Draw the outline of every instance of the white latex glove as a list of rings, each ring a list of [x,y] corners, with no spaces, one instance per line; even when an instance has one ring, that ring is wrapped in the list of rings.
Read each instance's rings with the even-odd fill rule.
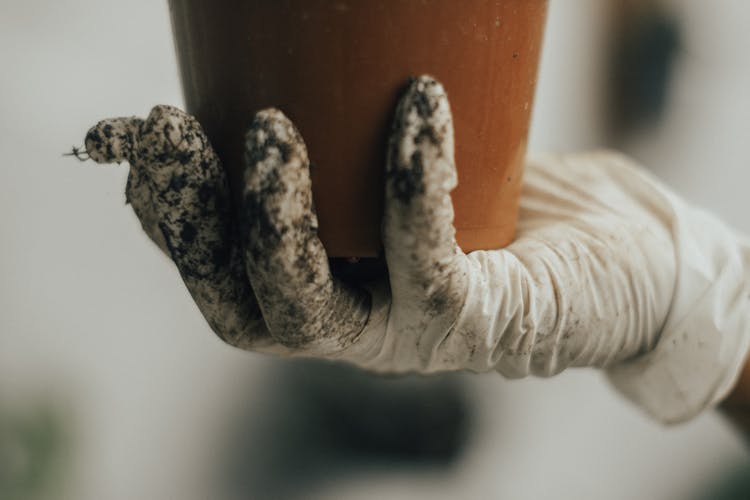
[[[331,276],[325,252],[317,236],[306,147],[293,125],[277,110],[260,111],[247,132],[244,205],[237,230],[230,219],[226,174],[196,120],[173,108],[157,105],[146,120],[123,118],[101,121],[86,136],[86,151],[95,162],[130,162],[127,196],[148,235],[174,260],[188,288],[213,330],[225,341],[240,348],[291,356],[308,356],[348,361],[375,371],[430,373],[449,370],[497,371],[506,377],[551,376],[569,367],[604,367],[617,388],[651,415],[664,422],[682,421],[717,403],[731,389],[747,353],[749,339],[750,245],[718,220],[688,206],[648,174],[617,153],[600,152],[569,156],[539,156],[527,162],[517,240],[505,249],[464,254],[455,243],[450,192],[456,185],[452,121],[448,100],[441,85],[427,76],[415,80],[399,104],[389,145],[383,234],[389,279],[353,288]]]

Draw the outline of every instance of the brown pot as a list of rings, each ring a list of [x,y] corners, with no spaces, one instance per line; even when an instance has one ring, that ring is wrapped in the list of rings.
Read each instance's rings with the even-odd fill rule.
[[[241,182],[243,133],[256,111],[269,106],[281,108],[299,128],[314,164],[313,191],[319,218],[319,233],[330,257],[376,257],[381,250],[380,228],[383,200],[383,176],[387,133],[398,96],[409,77],[427,73],[436,76],[447,88],[454,116],[459,184],[453,195],[458,242],[465,251],[499,248],[509,243],[514,236],[522,172],[547,4],[547,0],[169,0],[187,110],[198,117],[228,170],[235,198]]]

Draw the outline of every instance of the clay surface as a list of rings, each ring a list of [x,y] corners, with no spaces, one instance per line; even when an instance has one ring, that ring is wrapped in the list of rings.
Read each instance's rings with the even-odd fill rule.
[[[199,119],[227,168],[235,202],[239,208],[242,191],[244,132],[257,111],[271,107],[281,110],[297,126],[307,145],[310,159],[315,165],[312,188],[318,216],[320,237],[330,257],[376,257],[382,253],[381,228],[386,144],[395,106],[410,77],[428,73],[442,81],[454,108],[459,187],[451,194],[456,208],[457,241],[465,251],[498,248],[510,242],[514,236],[525,151],[547,4],[546,0],[285,0],[263,1],[223,0],[169,0],[187,110]],[[402,187],[415,187],[407,178]]]

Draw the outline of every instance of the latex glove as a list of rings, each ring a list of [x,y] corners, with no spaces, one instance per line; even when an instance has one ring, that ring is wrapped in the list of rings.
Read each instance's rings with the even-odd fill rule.
[[[331,276],[325,252],[317,236],[307,153],[301,136],[279,110],[259,111],[246,134],[245,193],[238,231],[230,221],[227,180],[217,157],[196,120],[173,108],[157,105],[146,120],[123,118],[102,121],[87,134],[86,150],[96,162],[128,161],[131,166],[126,195],[149,236],[174,259],[187,287],[215,333],[233,346],[256,351],[344,360],[375,371],[431,373],[450,370],[497,371],[508,377],[551,376],[569,367],[605,367],[616,387],[654,417],[666,422],[682,421],[715,404],[732,386],[748,349],[749,246],[719,221],[684,204],[655,179],[618,154],[602,152],[570,156],[539,156],[527,162],[517,240],[505,249],[464,254],[455,243],[450,192],[456,185],[452,121],[448,100],[441,85],[427,76],[414,81],[399,104],[388,149],[383,235],[389,278],[373,284],[349,286]]]

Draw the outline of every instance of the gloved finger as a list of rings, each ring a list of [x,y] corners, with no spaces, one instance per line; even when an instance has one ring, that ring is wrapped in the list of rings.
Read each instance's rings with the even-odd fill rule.
[[[225,173],[218,158],[197,121],[192,117],[172,107],[156,106],[145,121],[130,118],[105,120],[90,130],[86,140],[87,153],[97,162],[128,161],[131,165],[128,189],[128,197],[145,228],[158,227],[164,246],[175,263],[189,291],[212,329],[225,341],[236,346],[251,349],[258,342],[265,342],[265,327],[252,291],[244,274],[240,248],[231,223],[229,208],[229,192]]]
[[[413,81],[398,105],[388,151],[384,224],[384,245],[395,302],[406,297],[418,297],[441,309],[448,305],[446,301],[460,301],[462,285],[465,279],[465,256],[456,243],[453,222],[454,213],[450,193],[458,183],[454,159],[454,137],[452,117],[447,95],[442,85],[430,76],[423,76]]]
[[[126,199],[133,209],[147,235],[165,254],[170,255],[159,226],[154,207],[146,171],[136,160],[137,137],[144,120],[134,117],[125,117],[102,120],[89,130],[85,139],[85,148],[90,158],[98,163],[119,163],[126,160],[130,165],[126,191]]]
[[[121,117],[102,120],[88,130],[85,139],[85,149],[90,158],[98,163],[118,163],[126,161],[132,165],[135,160],[137,151],[138,135],[144,120],[136,117]]]
[[[246,269],[272,337],[282,345],[319,355],[334,354],[349,346],[363,330],[369,314],[370,298],[366,292],[346,286],[331,275],[325,250],[317,235],[318,223],[313,204],[308,156],[303,140],[293,124],[279,110],[269,109],[257,113],[246,135],[245,168],[245,188],[243,197],[242,232],[245,239],[245,255]]]

